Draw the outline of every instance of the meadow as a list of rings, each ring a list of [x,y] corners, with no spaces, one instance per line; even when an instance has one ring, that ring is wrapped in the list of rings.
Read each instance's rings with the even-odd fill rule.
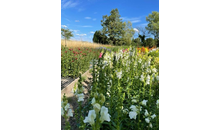
[[[66,40],[66,43],[67,47],[72,48],[78,48],[79,46],[79,48],[83,47],[90,48],[105,47],[111,47],[111,45],[104,45],[96,43],[92,43],[84,41],[78,41],[70,40]],[[65,46],[65,40],[63,39],[61,39],[61,46]]]
[[[90,66],[92,77],[91,84],[87,87],[82,84],[83,80],[81,76],[82,72],[78,72],[77,75],[80,79],[77,85],[73,87],[72,91],[78,107],[72,110],[70,99],[64,96],[61,102],[61,115],[65,122],[61,129],[69,130],[73,129],[90,130],[123,130],[127,129],[132,130],[152,130],[159,129],[159,48],[146,48],[144,47],[140,48],[129,46],[131,47],[120,47],[98,46],[93,48],[90,46],[77,47],[71,48],[69,45],[69,48],[62,48],[61,53],[66,57],[64,61],[71,61],[77,52],[85,57],[77,56],[77,61],[79,57],[80,64],[77,62],[72,62],[72,70],[76,69],[77,66],[85,66],[85,71]],[[65,70],[61,67],[61,76]],[[65,66],[63,61],[61,57],[62,66]],[[88,93],[83,93],[86,88]],[[91,56],[86,58],[85,54]]]

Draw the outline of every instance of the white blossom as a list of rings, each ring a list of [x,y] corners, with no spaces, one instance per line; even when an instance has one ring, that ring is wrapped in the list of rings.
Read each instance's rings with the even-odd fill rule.
[[[157,116],[154,114],[150,117],[153,119]]]
[[[142,73],[140,80],[143,81],[144,81],[144,77]]]
[[[144,115],[147,116],[150,114],[148,112],[146,108],[145,111]]]
[[[153,73],[156,73],[157,71],[156,67],[155,69],[154,67],[152,70]]]
[[[64,110],[61,106],[61,114],[63,117],[64,113]]]
[[[140,103],[145,106],[146,106],[146,104],[148,101],[149,100],[144,100]]]
[[[132,111],[128,113],[130,114],[129,115],[130,119],[136,119],[137,113],[138,112]]]
[[[139,111],[138,110],[136,106],[135,105],[131,105],[130,109],[135,112]]]
[[[96,117],[96,115],[95,110],[90,110],[88,115],[83,122],[86,123],[90,123],[90,125],[93,125],[94,124],[94,120]]]
[[[147,77],[146,84],[150,84],[150,76],[148,75]]]
[[[67,111],[70,107],[69,103],[68,102],[64,109]]]
[[[159,76],[158,76],[156,78],[159,82]]]
[[[134,103],[137,103],[137,100],[134,99],[130,100]]]
[[[105,121],[109,121],[108,122],[110,121],[110,117],[111,117],[108,112],[108,108],[104,106],[102,106],[100,114],[101,114],[101,115],[100,119],[101,123]]]
[[[100,104],[96,103],[93,105],[95,111],[96,110],[98,112],[99,112],[101,108]]]
[[[72,109],[69,109],[68,112],[68,116],[73,117]]]
[[[81,94],[77,94],[78,100],[78,102],[84,101],[84,94],[82,92]]]
[[[152,128],[152,125],[151,122],[149,126]]]
[[[120,72],[116,72],[118,78],[121,79],[122,75],[122,71],[118,71]]]
[[[145,120],[148,124],[150,122],[149,118],[145,118]]]

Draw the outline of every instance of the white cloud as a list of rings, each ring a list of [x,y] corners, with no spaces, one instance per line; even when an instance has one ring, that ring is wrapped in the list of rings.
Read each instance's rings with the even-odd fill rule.
[[[136,32],[138,32],[140,31],[136,28],[132,29]]]
[[[76,33],[80,31],[81,30],[71,30]]]
[[[87,26],[81,26],[84,27],[93,27],[89,25],[85,25]]]
[[[70,0],[66,2],[64,0],[61,4],[63,9],[64,8],[69,8],[76,7],[79,3],[77,2],[73,2]]]
[[[60,25],[65,28],[68,26],[64,25]]]
[[[75,35],[82,36],[86,36],[86,34],[77,34]]]
[[[90,33],[94,34],[96,32],[90,31]]]
[[[95,21],[97,19],[95,18],[92,20]]]
[[[136,23],[141,21],[139,20],[135,20],[131,21],[131,23]]]
[[[75,22],[81,22],[79,20],[75,20]]]
[[[141,21],[141,19],[140,21],[141,17],[135,17],[131,18],[125,17],[121,17],[122,20],[127,21],[131,21],[131,23],[136,23]]]
[[[85,17],[85,19],[91,19],[91,17]]]

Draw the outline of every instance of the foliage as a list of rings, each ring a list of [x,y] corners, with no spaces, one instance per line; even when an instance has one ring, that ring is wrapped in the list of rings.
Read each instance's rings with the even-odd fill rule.
[[[72,31],[71,31],[67,28],[68,29],[61,28],[61,35],[67,40],[68,40],[75,35],[72,34]]]
[[[142,44],[140,38],[138,37],[139,38],[132,39],[132,45],[135,46],[141,46]]]
[[[146,28],[150,34],[154,35],[154,39],[159,39],[159,12],[153,11],[151,15],[150,13],[146,18],[146,21],[149,22]]]
[[[124,41],[124,45],[131,45],[132,41],[132,38],[135,32],[132,27],[132,24],[129,20],[126,24],[126,25],[124,29],[125,32],[122,39]]]
[[[107,36],[105,35],[100,31],[96,31],[94,34],[93,38],[93,42],[98,43],[107,44]]]
[[[121,18],[120,20],[120,17],[118,9],[116,8],[111,11],[109,16],[105,15],[104,14],[102,21],[101,19],[101,24],[103,27],[102,31],[103,33],[104,34],[109,38],[107,39],[109,44],[114,45],[122,45],[123,43],[124,42],[120,39],[125,35],[125,31],[124,29],[126,25],[126,23],[123,23]]]
[[[155,46],[155,42],[153,38],[147,38],[146,41],[146,46],[151,47]]]

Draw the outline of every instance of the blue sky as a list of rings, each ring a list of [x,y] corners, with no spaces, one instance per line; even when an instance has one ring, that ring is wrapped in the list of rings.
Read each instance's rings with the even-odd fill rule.
[[[158,11],[159,13],[159,0],[61,0],[61,28],[63,24],[64,25],[72,31],[74,35],[73,40],[80,40],[87,41],[92,42],[93,34],[96,30],[98,30],[102,29],[101,22],[103,14],[104,15],[108,15],[109,17],[111,10],[116,8],[119,10],[119,14],[120,14],[123,21],[128,21],[128,20],[132,22],[132,27],[135,28],[141,26],[145,26],[147,25],[146,18],[152,11]],[[136,32],[135,37],[138,36]]]

